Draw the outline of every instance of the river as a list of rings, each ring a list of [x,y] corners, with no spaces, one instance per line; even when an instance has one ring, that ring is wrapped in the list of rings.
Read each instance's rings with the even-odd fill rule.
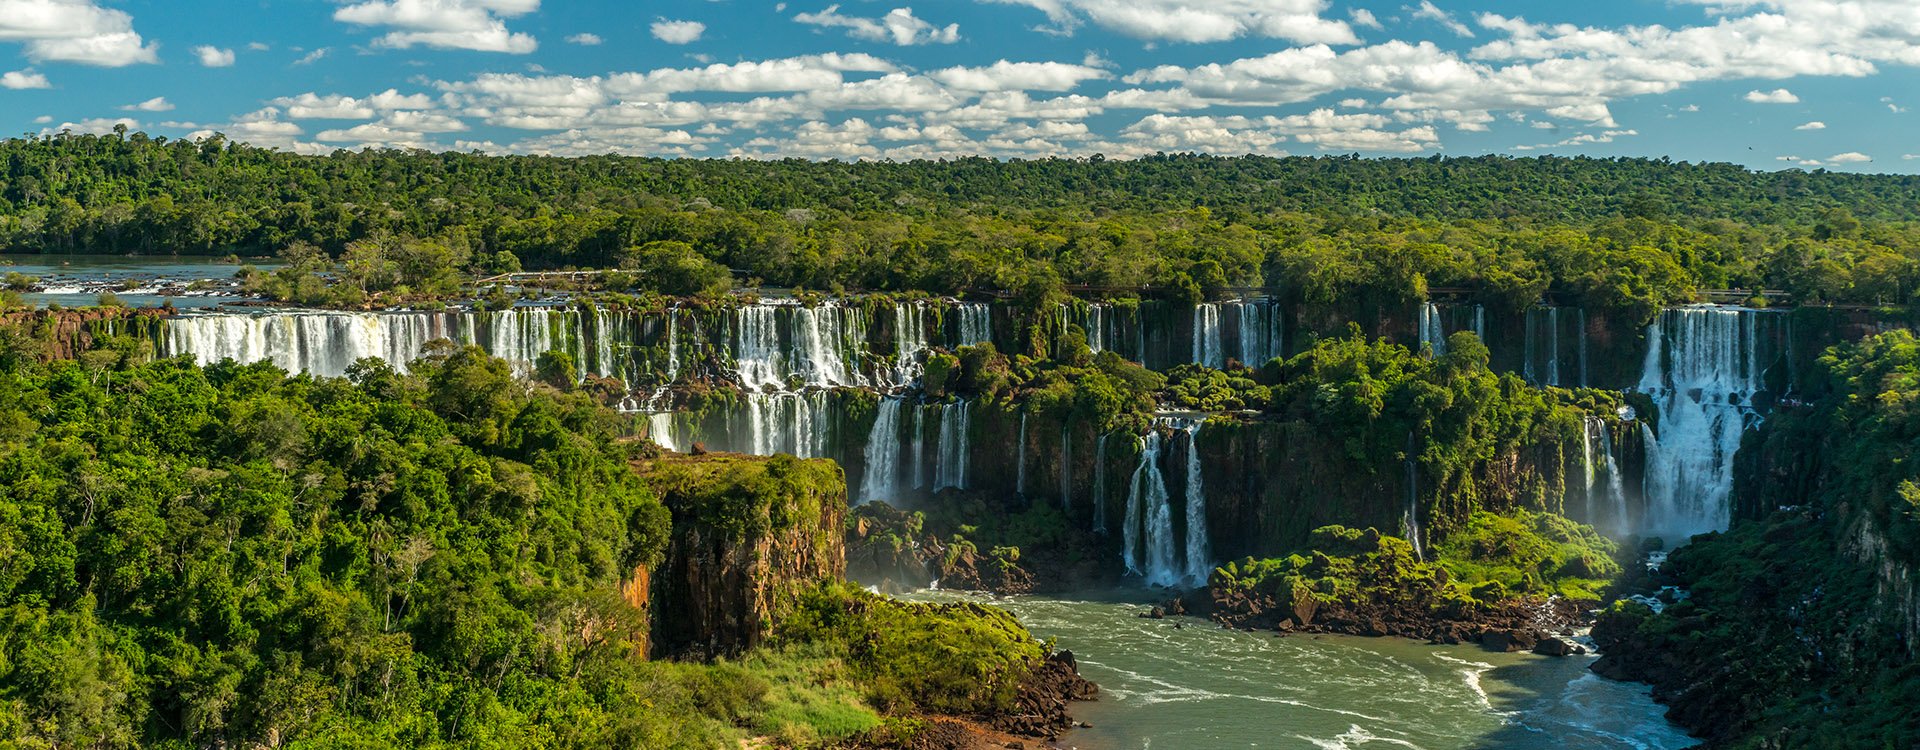
[[[168,300],[177,308],[211,307],[249,298],[238,290],[234,276],[240,265],[212,256],[132,256],[79,254],[41,255],[0,254],[0,274],[15,272],[38,279],[36,290],[21,295],[24,302],[37,306],[56,304],[68,307],[84,307],[96,304],[101,292],[112,291],[128,306],[156,306]],[[275,259],[249,259],[245,261],[266,270],[282,265]]]
[[[1698,744],[1666,719],[1644,685],[1608,681],[1587,670],[1593,656],[1560,658],[1489,652],[1474,646],[1432,646],[1404,639],[1337,636],[1288,636],[1225,630],[1197,618],[1144,619],[1136,616],[1148,606],[1149,593],[1133,589],[1074,598],[1031,596],[991,599],[990,603],[1014,613],[1034,634],[1076,654],[1083,675],[1101,685],[1101,699],[1073,707],[1074,716],[1093,725],[1064,735],[1058,746],[1080,750],[1205,750],[1241,748],[1316,749],[1377,747],[1431,750],[1606,749],[1665,750]],[[922,594],[935,599],[963,594]]]

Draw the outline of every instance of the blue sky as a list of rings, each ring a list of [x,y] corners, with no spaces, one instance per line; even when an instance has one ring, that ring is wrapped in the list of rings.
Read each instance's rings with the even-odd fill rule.
[[[1506,153],[1654,156],[1742,163],[1758,169],[1810,168],[1886,172],[1920,172],[1920,28],[1920,3],[1913,0],[1620,0],[1580,3],[1503,0],[922,0],[918,2],[711,0],[0,0],[0,123],[16,134],[110,130],[116,122],[172,138],[222,132],[232,139],[309,153],[376,145],[523,153],[905,159],[980,154],[1003,157],[1171,152],[1406,155]]]

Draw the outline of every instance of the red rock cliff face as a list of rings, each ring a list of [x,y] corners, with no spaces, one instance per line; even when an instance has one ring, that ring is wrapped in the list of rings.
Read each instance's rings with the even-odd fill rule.
[[[43,347],[35,354],[44,361],[77,358],[79,354],[93,348],[98,337],[107,332],[118,332],[138,335],[147,335],[168,312],[157,308],[92,308],[80,310],[34,310],[0,313],[0,327],[22,327]]]
[[[760,644],[799,592],[826,578],[839,578],[845,570],[844,529],[847,485],[839,467],[830,461],[711,454],[703,456],[669,456],[653,463],[652,479],[673,515],[673,536],[665,559],[649,576],[654,651],[658,656],[730,656]]]

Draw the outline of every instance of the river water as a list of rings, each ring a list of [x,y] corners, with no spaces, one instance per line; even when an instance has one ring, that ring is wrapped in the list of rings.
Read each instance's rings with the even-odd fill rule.
[[[36,291],[21,294],[24,302],[37,306],[56,304],[73,308],[95,305],[101,292],[112,291],[128,306],[156,306],[167,300],[179,308],[210,307],[247,299],[238,289],[234,276],[240,265],[211,256],[131,256],[78,254],[58,255],[0,254],[0,276],[12,271],[39,279]],[[245,261],[265,270],[282,265],[275,259],[249,259]]]
[[[1159,749],[1169,750],[1403,748],[1426,750],[1583,750],[1605,748],[1656,750],[1690,747],[1698,743],[1666,721],[1644,685],[1608,681],[1588,671],[1592,656],[1560,658],[1489,652],[1474,646],[1432,646],[1402,639],[1335,636],[1288,636],[1225,630],[1197,618],[1144,619],[1136,616],[1148,606],[1148,593],[1133,589],[1071,599],[1035,596],[992,599],[990,603],[1012,612],[1035,634],[1075,653],[1083,675],[1101,685],[1101,699],[1073,706],[1074,716],[1093,725],[1064,735],[1058,746],[1082,750]]]

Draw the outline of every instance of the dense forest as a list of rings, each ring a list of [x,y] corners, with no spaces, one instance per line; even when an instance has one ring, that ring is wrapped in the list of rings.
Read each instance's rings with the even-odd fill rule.
[[[288,253],[307,271],[340,274],[357,293],[335,300],[297,278],[259,287],[278,299],[357,305],[372,291],[430,292],[448,286],[444,273],[578,267],[643,269],[636,283],[676,295],[712,291],[729,280],[828,290],[1142,291],[1193,299],[1242,287],[1264,287],[1296,301],[1397,304],[1449,287],[1512,310],[1550,293],[1584,305],[1641,311],[1694,299],[1701,289],[1783,290],[1799,302],[1909,303],[1920,285],[1920,178],[1791,171],[1761,174],[1730,165],[1643,160],[1477,158],[1388,160],[1170,155],[1132,161],[1072,160],[871,163],[664,160],[608,156],[571,159],[369,150],[312,158],[209,139],[191,143],[132,134],[0,141],[0,253],[168,253],[258,256]]]
[[[184,359],[142,363],[141,349],[124,338],[77,361],[0,363],[0,746],[26,748],[247,747],[722,747],[765,736],[787,747],[912,733],[920,710],[967,715],[1003,707],[1043,649],[1007,614],[977,607],[896,603],[838,583],[801,580],[764,646],[718,662],[648,660],[649,634],[686,611],[653,611],[630,595],[639,574],[668,553],[669,504],[631,463],[646,444],[619,439],[617,416],[582,396],[516,380],[508,364],[472,349],[435,351],[403,372],[369,359],[343,380],[290,377],[268,365],[195,366]],[[756,502],[776,527],[799,506],[769,505],[797,459],[780,457],[751,474],[710,476],[727,501],[721,521],[751,534]],[[825,465],[837,496],[844,503],[838,468]]]

